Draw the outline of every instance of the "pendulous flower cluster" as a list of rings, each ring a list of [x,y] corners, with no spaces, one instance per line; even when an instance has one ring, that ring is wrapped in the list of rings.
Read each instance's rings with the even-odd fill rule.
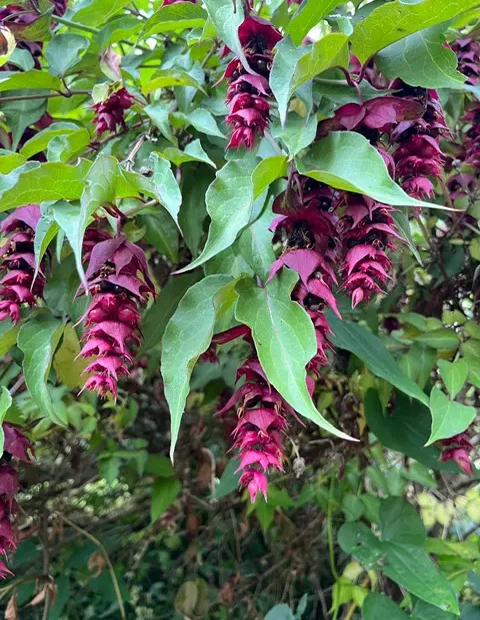
[[[227,148],[237,148],[244,146],[248,149],[253,148],[257,136],[263,136],[270,121],[270,106],[268,99],[271,94],[269,84],[269,77],[273,58],[272,49],[282,37],[279,31],[266,20],[256,17],[248,16],[239,28],[238,35],[243,48],[250,72],[245,68],[237,57],[230,61],[224,75],[229,81],[227,100],[230,111],[225,121],[233,127],[232,135]]]
[[[151,279],[144,251],[138,246],[129,242],[123,234],[104,239],[105,231],[91,229],[86,236],[84,247],[89,264],[86,273],[87,290],[93,298],[83,318],[86,328],[83,338],[84,343],[80,355],[84,358],[97,357],[85,368],[85,373],[91,373],[83,389],[96,391],[100,397],[106,397],[109,392],[116,398],[118,378],[128,374],[127,364],[132,361],[135,347],[139,345],[141,336],[139,306],[151,295],[155,295],[154,285]]]
[[[416,102],[424,106],[424,112],[420,118],[400,122],[391,133],[391,143],[397,145],[393,155],[395,163],[395,176],[406,192],[413,197],[420,199],[433,195],[434,190],[433,185],[429,177],[440,178],[442,174],[445,158],[440,147],[439,136],[450,136],[450,131],[447,126],[438,93],[434,90],[429,90],[409,86],[398,80],[392,84],[392,88],[398,88],[397,96],[402,98],[406,101]]]
[[[15,496],[20,489],[19,475],[14,466],[14,459],[30,462],[29,452],[33,454],[33,448],[30,442],[16,426],[3,422],[4,444],[4,450],[3,455],[0,459],[0,557],[7,559],[8,553],[16,549],[16,538],[12,523],[12,518],[17,508]],[[11,574],[4,561],[0,558],[0,579],[4,579]]]
[[[36,266],[34,250],[34,237],[37,224],[41,216],[40,209],[37,205],[28,205],[17,209],[0,223],[0,232],[8,236],[0,251],[0,272],[4,273],[0,281],[0,320],[10,319],[15,323],[21,319],[21,308],[25,306],[32,307],[37,304],[37,299],[42,297],[45,283],[44,260],[40,266],[36,275],[35,272]]]
[[[295,288],[292,297],[304,307],[314,324],[317,343],[317,353],[310,363],[309,369],[316,373],[327,363],[326,351],[331,347],[329,340],[330,329],[323,311],[324,307],[329,307],[340,317],[332,287],[338,283],[334,270],[338,257],[338,237],[337,232],[338,216],[334,213],[340,201],[340,192],[309,178],[296,175],[295,190],[288,189],[278,197],[274,205],[274,211],[280,214],[272,223],[271,227],[275,232],[275,238],[282,242],[283,250],[281,255],[271,266],[269,280],[283,267],[287,267],[299,273],[299,282]]]
[[[96,126],[98,135],[100,135],[107,131],[116,132],[118,127],[125,129],[126,125],[124,118],[125,111],[133,106],[134,97],[123,87],[118,90],[110,94],[106,100],[102,102],[92,105],[95,112],[93,122]]]
[[[217,416],[222,416],[232,409],[236,409],[237,421],[232,434],[233,440],[232,449],[237,449],[240,462],[236,471],[241,473],[240,484],[248,490],[252,504],[260,491],[266,499],[268,483],[267,473],[272,470],[283,471],[282,465],[285,458],[283,444],[283,437],[288,427],[287,415],[295,415],[293,410],[267,380],[266,376],[256,355],[251,355],[237,370],[237,382],[241,383],[226,404],[217,412]],[[233,328],[217,335],[215,345],[229,342],[241,336],[247,341],[251,341],[250,331],[242,326]]]

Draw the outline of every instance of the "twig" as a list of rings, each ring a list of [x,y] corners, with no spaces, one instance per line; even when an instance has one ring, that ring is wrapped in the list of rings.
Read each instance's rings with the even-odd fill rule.
[[[99,29],[92,27],[79,23],[73,21],[59,16],[55,15],[55,22],[64,25],[76,28],[92,34],[99,34]]]
[[[55,15],[55,22],[64,25],[84,31],[92,34],[97,35],[100,31],[99,29],[75,22],[59,16]],[[152,51],[151,49],[146,47],[137,45],[138,44],[127,40],[122,40],[118,42],[122,43],[137,47],[143,51]]]
[[[326,602],[325,595],[320,582],[316,573],[314,571],[311,578],[314,582],[316,594],[320,602],[324,619],[327,620],[328,616],[328,607]]]
[[[215,53],[218,47],[219,43],[215,39],[215,41],[211,48],[204,59],[201,64],[201,67],[204,68],[208,62],[212,57]]]
[[[43,571],[45,575],[49,575],[50,561],[48,547],[48,515],[44,514],[42,521],[42,535],[43,557]],[[48,620],[50,608],[51,600],[51,596],[50,583],[48,580],[45,586],[45,604],[43,609],[42,620]]]
[[[146,139],[146,134],[142,133],[137,139],[128,153],[124,161],[125,169],[132,172],[135,161],[136,156],[144,143]]]
[[[127,209],[123,212],[126,217],[131,217],[135,215],[142,210],[151,207],[156,206],[160,202],[156,199],[155,199],[150,200],[150,201],[136,205],[135,206],[128,209]]]
[[[75,95],[90,95],[92,91],[86,90],[72,90],[67,92],[58,92],[42,94],[36,94],[24,95],[1,97],[0,100],[0,104],[7,102],[27,100],[44,99],[52,98],[57,97],[62,97],[69,98]]]
[[[122,620],[127,620],[125,609],[120,589],[116,574],[114,568],[107,551],[102,543],[98,539],[63,515],[57,513],[58,517],[68,525],[83,535],[97,546],[103,555],[109,569],[118,604],[120,609],[120,613]]]
[[[429,247],[432,254],[432,263],[438,258],[438,265],[445,282],[448,282],[449,278],[444,265],[439,251],[437,247],[434,243],[424,223],[421,218],[418,218],[418,223],[426,242]]]
[[[340,579],[336,568],[334,551],[333,532],[332,518],[333,506],[333,493],[335,481],[335,477],[333,474],[331,478],[330,489],[330,496],[328,501],[327,514],[327,532],[329,553],[329,557],[331,568],[332,574],[336,580]]]
[[[17,378],[17,379],[15,383],[9,391],[10,391],[10,395],[13,396],[22,386],[25,382],[25,379],[23,374]]]

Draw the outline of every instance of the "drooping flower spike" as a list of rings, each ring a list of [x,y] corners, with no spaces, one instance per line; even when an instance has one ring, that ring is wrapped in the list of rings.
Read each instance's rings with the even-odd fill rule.
[[[34,237],[37,224],[41,216],[39,205],[28,205],[17,209],[0,223],[0,232],[8,238],[0,250],[0,271],[3,275],[0,281],[0,320],[10,319],[15,323],[20,320],[22,306],[34,307],[37,303],[37,299],[42,297],[45,283],[44,264],[43,260],[35,278],[35,268]]]
[[[296,414],[269,382],[256,355],[252,354],[237,370],[237,387],[234,393],[217,413],[216,417],[222,417],[232,410],[236,411],[236,423],[232,435],[233,441],[232,450],[236,450],[240,461],[237,472],[242,472],[239,481],[241,486],[247,488],[253,504],[259,492],[267,499],[268,472],[274,470],[282,470],[282,464],[285,458],[283,447],[283,435],[288,427],[286,416]],[[216,346],[241,338],[253,343],[249,328],[241,324],[214,336],[211,347],[204,358],[205,361],[216,361]]]
[[[352,298],[352,307],[356,306],[362,301],[368,302],[373,294],[383,292],[381,287],[391,278],[392,262],[386,251],[395,251],[395,241],[403,241],[397,231],[395,223],[391,215],[393,210],[390,206],[379,203],[370,198],[356,194],[346,194],[346,208],[337,228],[342,239],[342,286]]]
[[[337,231],[338,217],[335,213],[341,199],[341,194],[332,188],[306,177],[298,177],[295,189],[288,189],[275,200],[274,211],[281,214],[272,222],[271,229],[275,231],[275,238],[282,241],[283,251],[279,258],[271,266],[269,280],[283,267],[287,267],[299,273],[300,279],[291,296],[306,309],[314,325],[317,342],[317,352],[307,368],[315,373],[319,373],[321,367],[328,363],[326,352],[332,347],[329,338],[331,331],[323,311],[325,307],[329,307],[340,317],[334,294],[332,289],[337,283],[335,271],[340,246]]]
[[[230,61],[223,76],[229,80],[229,84],[226,101],[229,105],[229,113],[225,121],[233,127],[232,135],[227,148],[237,148],[244,146],[248,149],[253,148],[257,135],[262,137],[270,121],[270,105],[267,99],[271,94],[268,80],[273,59],[272,49],[281,38],[279,31],[267,21],[257,17],[249,17],[245,19],[238,31],[240,41],[244,50],[245,56],[252,73],[248,72],[237,57]]]
[[[424,113],[420,118],[402,121],[391,132],[391,143],[398,145],[393,154],[396,171],[396,178],[408,194],[420,200],[433,195],[433,185],[429,177],[440,177],[442,172],[445,159],[440,147],[439,136],[451,137],[450,131],[447,126],[440,100],[437,91],[411,87],[405,84],[400,80],[396,80],[390,87],[398,89],[396,96],[406,101],[421,103],[424,107]]]
[[[33,447],[31,443],[16,426],[3,422],[4,442],[4,450],[3,455],[0,459],[0,579],[4,579],[13,574],[5,564],[9,552],[14,551],[17,545],[15,533],[12,523],[13,515],[17,507],[14,497],[20,489],[20,482],[18,474],[15,468],[15,458],[30,463],[30,454],[34,453]]]
[[[84,372],[93,374],[86,382],[84,388],[98,393],[99,397],[105,397],[110,392],[116,399],[118,378],[128,374],[128,363],[132,361],[135,347],[139,345],[141,337],[139,305],[151,295],[155,295],[154,285],[150,277],[145,254],[140,247],[127,241],[123,234],[101,241],[91,249],[91,240],[100,235],[99,231],[87,233],[87,240],[85,248],[89,261],[86,277],[88,289],[93,298],[83,318],[87,328],[82,339],[84,343],[80,355],[85,358],[96,356],[95,360],[88,365]]]

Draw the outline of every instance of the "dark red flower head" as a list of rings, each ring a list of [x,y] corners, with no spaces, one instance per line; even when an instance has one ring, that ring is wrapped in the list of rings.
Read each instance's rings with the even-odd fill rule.
[[[126,128],[126,124],[124,118],[125,111],[133,106],[134,98],[124,87],[111,94],[104,102],[93,104],[95,115],[93,122],[97,127],[97,133],[100,135],[107,131],[116,132],[118,127]]]
[[[248,65],[256,74],[247,72],[237,56],[229,62],[224,75],[229,81],[229,85],[226,102],[230,104],[229,113],[225,121],[233,127],[232,136],[227,148],[239,148],[244,145],[247,149],[253,148],[257,136],[262,136],[270,123],[270,106],[268,99],[271,94],[268,80],[273,60],[272,49],[281,38],[281,33],[267,21],[257,17],[247,17],[240,27],[238,32]]]
[[[271,23],[264,19],[257,17],[249,16],[243,21],[238,30],[239,38],[243,48],[245,48],[246,53],[261,54],[272,50],[275,46],[282,38],[281,33]]]
[[[4,423],[3,427],[4,437],[4,450],[3,455],[0,459],[0,556],[7,557],[8,552],[13,551],[17,546],[15,533],[12,523],[12,517],[17,507],[15,496],[20,489],[20,480],[15,467],[15,458],[28,462],[30,459],[29,452],[33,454],[33,448],[31,443],[16,426]],[[12,573],[1,559],[0,562],[0,579],[4,579]]]
[[[80,355],[85,358],[96,357],[86,368],[85,373],[93,373],[87,380],[83,389],[95,391],[103,398],[109,393],[117,396],[117,382],[119,378],[129,374],[127,363],[132,361],[135,347],[140,344],[140,321],[139,304],[155,293],[154,285],[150,277],[148,266],[144,251],[138,246],[127,241],[126,237],[121,234],[113,238],[109,236],[92,247],[91,241],[104,235],[97,229],[86,234],[85,250],[90,259],[86,273],[88,291],[94,296],[82,320],[85,320],[86,330],[83,336],[84,343]]]
[[[8,236],[6,241],[0,250],[0,273],[4,273],[0,281],[0,320],[10,319],[14,322],[18,322],[21,317],[21,306],[26,305],[31,307],[37,304],[36,297],[42,297],[45,281],[43,260],[37,275],[34,279],[36,266],[34,248],[34,239],[35,229],[41,216],[40,209],[37,205],[28,205],[17,209],[3,220],[0,226],[0,232]]]

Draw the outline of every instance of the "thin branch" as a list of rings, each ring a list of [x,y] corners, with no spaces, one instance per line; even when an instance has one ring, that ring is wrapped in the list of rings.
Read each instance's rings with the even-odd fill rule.
[[[99,30],[96,28],[72,21],[63,17],[55,15],[55,22],[64,25],[79,29],[92,34],[98,34]]]
[[[16,101],[28,100],[45,99],[57,97],[62,97],[69,98],[75,95],[90,95],[92,91],[86,90],[72,90],[67,92],[57,92],[42,94],[36,94],[24,95],[1,97],[0,100],[0,104],[2,103]]]
[[[68,525],[83,535],[98,547],[103,555],[109,569],[117,600],[120,609],[120,613],[122,620],[127,620],[125,609],[120,589],[116,574],[114,568],[107,551],[102,543],[98,539],[63,515],[57,512],[57,516]]]

